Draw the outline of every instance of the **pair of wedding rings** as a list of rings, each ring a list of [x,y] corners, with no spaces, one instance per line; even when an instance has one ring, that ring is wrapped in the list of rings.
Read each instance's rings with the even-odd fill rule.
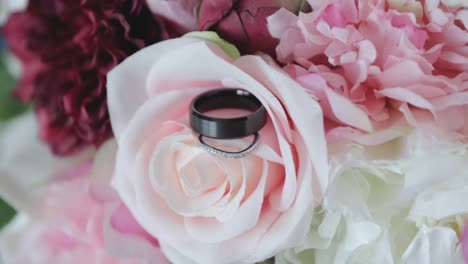
[[[258,131],[266,124],[267,118],[267,114],[266,110],[259,100],[248,91],[241,89],[218,89],[203,93],[194,98],[190,105],[190,123],[194,131],[199,132],[199,140],[204,150],[219,157],[231,159],[244,157],[250,153],[258,146],[260,137]],[[216,139],[237,139],[247,137],[253,135],[255,136],[251,144],[243,150],[235,152],[231,152],[212,147],[205,142],[204,137]],[[250,111],[250,114],[241,117],[227,118],[213,117],[204,114],[213,110],[224,109],[228,108],[242,109]]]

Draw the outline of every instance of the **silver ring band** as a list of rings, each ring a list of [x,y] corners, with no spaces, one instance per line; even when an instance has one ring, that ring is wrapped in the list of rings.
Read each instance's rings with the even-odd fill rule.
[[[218,149],[207,144],[203,139],[203,135],[201,133],[198,138],[204,151],[205,151],[213,155],[223,158],[229,159],[233,159],[242,158],[249,154],[253,151],[255,150],[259,143],[259,139],[260,137],[258,133],[254,133],[254,139],[250,145],[245,149],[241,151],[235,152],[231,152]]]

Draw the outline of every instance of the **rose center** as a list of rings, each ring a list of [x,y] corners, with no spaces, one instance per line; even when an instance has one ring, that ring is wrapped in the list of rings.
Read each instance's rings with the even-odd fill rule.
[[[179,167],[178,172],[179,177],[182,188],[187,196],[192,197],[198,196],[202,194],[213,190],[221,184],[222,184],[225,179],[225,173],[220,167],[217,163],[216,160],[209,156],[209,154],[202,154],[196,156],[188,162]]]

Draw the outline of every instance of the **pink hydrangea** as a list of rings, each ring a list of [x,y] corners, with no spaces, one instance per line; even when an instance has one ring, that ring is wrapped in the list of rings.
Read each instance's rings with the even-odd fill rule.
[[[448,6],[435,0],[421,2],[415,1],[338,0],[320,1],[309,1],[314,11],[296,16],[283,8],[268,19],[270,33],[281,40],[276,50],[279,61],[285,64],[285,69],[315,96],[319,99],[326,117],[327,134],[329,141],[343,138],[355,138],[369,132],[381,131],[403,119],[411,125],[420,128],[437,125],[455,136],[466,140],[468,136],[468,12],[460,6]],[[369,143],[385,140],[384,136]]]

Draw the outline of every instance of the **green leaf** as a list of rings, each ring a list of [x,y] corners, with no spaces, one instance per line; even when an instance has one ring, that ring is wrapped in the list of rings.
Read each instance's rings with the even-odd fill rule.
[[[14,87],[16,83],[15,79],[10,75],[7,69],[4,58],[5,58],[3,54],[0,54],[0,122],[3,122],[23,112],[27,109],[27,105],[21,103],[17,98],[12,95],[11,90]]]
[[[0,230],[12,220],[16,213],[14,209],[4,201],[5,200],[0,199]]]
[[[186,34],[185,36],[193,37],[202,39],[210,41],[218,45],[227,54],[233,58],[236,59],[240,57],[240,53],[238,49],[232,44],[219,37],[219,36],[216,32],[208,31],[194,31],[196,32],[191,32]]]

